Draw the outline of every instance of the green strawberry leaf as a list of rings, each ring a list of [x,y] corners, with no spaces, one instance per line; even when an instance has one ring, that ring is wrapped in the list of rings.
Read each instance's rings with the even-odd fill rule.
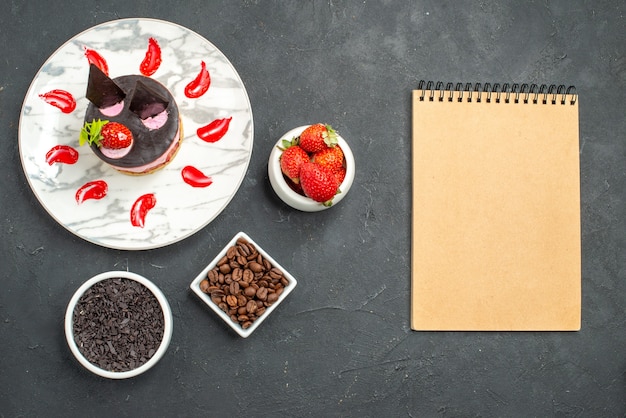
[[[294,137],[294,138],[290,140],[284,139],[281,140],[281,146],[277,147],[282,151],[286,150],[292,146],[300,144],[299,143],[299,137]]]
[[[324,202],[322,202],[322,205],[328,207],[332,206],[334,197]],[[335,196],[341,193],[341,190],[338,188],[335,194]]]
[[[86,122],[80,131],[79,142],[80,147],[86,143],[90,145],[94,143],[99,146],[102,137],[100,133],[102,129],[109,121],[97,119],[90,122]]]
[[[337,134],[336,132],[330,125],[326,124],[325,126],[327,131],[322,134],[324,142],[325,142],[328,147],[333,147],[338,143]]]

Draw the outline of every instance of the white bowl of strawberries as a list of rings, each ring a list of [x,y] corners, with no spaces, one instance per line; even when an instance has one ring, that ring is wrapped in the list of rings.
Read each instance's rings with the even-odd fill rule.
[[[329,125],[319,123],[312,125],[307,125],[292,129],[280,138],[271,152],[268,164],[268,173],[270,182],[276,194],[288,205],[299,210],[309,212],[321,211],[333,206],[343,199],[348,192],[353,182],[355,174],[355,163],[353,154],[346,141]]]

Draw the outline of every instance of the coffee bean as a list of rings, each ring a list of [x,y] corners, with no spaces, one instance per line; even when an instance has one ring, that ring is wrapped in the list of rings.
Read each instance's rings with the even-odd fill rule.
[[[259,300],[264,301],[267,299],[267,295],[268,293],[267,288],[263,287],[261,287],[257,290],[256,295],[256,296]]]
[[[237,247],[241,255],[242,255],[245,257],[247,257],[251,252],[250,253],[250,249],[247,245],[247,241],[243,240],[238,240],[237,242],[238,246]]]
[[[236,307],[238,305],[238,301],[236,296],[232,295],[228,295],[226,298],[226,301],[228,305],[232,307]]]
[[[221,291],[221,288],[215,285],[211,285],[206,289],[205,293],[207,293],[211,294],[216,291]]]
[[[238,282],[234,281],[232,282],[231,282],[229,287],[231,296],[232,295],[238,295],[240,291],[240,287]]]
[[[251,300],[249,301],[248,301],[245,308],[247,313],[255,313],[257,310],[257,305],[255,301]]]
[[[262,272],[264,269],[263,265],[262,265],[257,262],[253,262],[255,261],[248,263],[248,267],[252,272],[257,273]]]
[[[275,268],[272,268],[269,272],[270,277],[273,279],[279,279],[282,277],[282,273],[279,269]]]
[[[270,271],[272,267],[271,263],[266,259],[264,259],[263,258],[262,263],[266,271]]]
[[[247,283],[251,283],[254,279],[254,274],[250,269],[246,268],[243,272],[243,280],[247,282]]]
[[[208,278],[210,282],[214,284],[218,282],[218,278],[219,276],[218,272],[214,270],[210,270],[208,273]]]
[[[244,295],[250,298],[254,297],[256,293],[256,289],[253,287],[246,287],[248,288],[244,289]]]
[[[205,279],[200,282],[200,288],[202,292],[207,293],[208,293],[208,289],[210,285],[208,279]]]

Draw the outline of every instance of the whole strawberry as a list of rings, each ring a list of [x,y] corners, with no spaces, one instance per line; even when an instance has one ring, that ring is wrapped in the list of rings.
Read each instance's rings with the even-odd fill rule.
[[[125,125],[115,122],[105,121],[98,119],[91,122],[86,122],[81,130],[80,137],[80,146],[85,143],[98,145],[96,146],[112,149],[123,149],[129,147],[132,143],[133,137],[131,132]]]
[[[334,173],[328,168],[312,162],[308,162],[303,164],[300,170],[300,183],[306,196],[318,202],[322,203],[326,206],[331,206],[333,197],[339,192],[337,180]]]
[[[330,147],[325,148],[313,154],[311,158],[311,161],[323,166],[330,168],[333,172],[337,172],[341,170],[344,166],[344,154],[342,150],[339,145],[335,145]]]
[[[280,165],[282,173],[294,183],[298,184],[300,181],[300,169],[303,164],[309,161],[309,156],[300,146],[296,145],[296,141],[288,142],[290,141],[283,141],[284,150],[280,157]]]
[[[129,147],[132,143],[133,136],[130,130],[123,124],[115,122],[105,124],[100,133],[101,135],[99,146],[111,149],[121,149]]]
[[[337,135],[333,128],[329,125],[319,123],[307,127],[301,134],[299,138],[299,144],[306,152],[311,153],[317,152],[323,149],[337,144]]]

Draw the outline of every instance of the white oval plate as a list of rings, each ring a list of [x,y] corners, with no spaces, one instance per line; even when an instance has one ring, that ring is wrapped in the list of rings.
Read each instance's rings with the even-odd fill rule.
[[[179,241],[202,229],[224,210],[239,188],[248,168],[253,146],[253,120],[250,102],[243,82],[225,55],[206,39],[184,27],[168,22],[152,19],[122,19],[101,24],[78,34],[60,47],[43,65],[33,80],[24,100],[19,123],[19,151],[24,171],[34,193],[47,212],[60,224],[74,234],[90,242],[113,249],[136,250],[159,248]],[[184,139],[174,160],[163,169],[145,176],[129,176],[118,172],[99,160],[87,146],[79,146],[78,139],[88,101],[85,97],[89,68],[85,47],[96,51],[107,60],[110,78],[128,74],[140,74],[139,67],[146,53],[150,36],[155,38],[161,47],[163,63],[151,77],[166,85],[176,99],[183,123]],[[215,120],[232,117],[226,136],[214,143],[203,142],[196,134],[197,129]],[[77,101],[76,109],[67,115],[38,96],[54,89],[69,91]],[[146,214],[144,227],[132,226],[130,219],[131,206],[141,195],[154,193],[157,205]],[[198,75],[202,60],[211,75],[210,89],[200,98],[190,99],[184,95],[185,86]],[[84,183],[103,179],[108,185],[108,194],[101,200],[89,199],[78,205],[75,193]],[[55,145],[68,145],[80,152],[76,164],[47,164],[46,153]],[[214,181],[206,188],[192,187],[183,181],[181,171],[187,165],[195,166]]]

